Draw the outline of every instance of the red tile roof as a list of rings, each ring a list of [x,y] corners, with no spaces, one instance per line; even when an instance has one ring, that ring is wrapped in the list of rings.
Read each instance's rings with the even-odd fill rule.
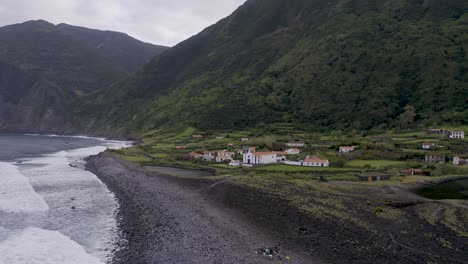
[[[287,155],[288,153],[287,152],[275,151],[276,152],[272,152],[278,155]]]
[[[355,146],[341,146],[340,149],[348,149],[353,150],[357,147]]]
[[[312,158],[305,159],[304,162],[319,163],[327,163],[330,161],[316,157],[312,157]]]
[[[276,155],[276,153],[274,152],[254,152],[253,155],[258,157],[259,156],[265,156],[272,155]]]

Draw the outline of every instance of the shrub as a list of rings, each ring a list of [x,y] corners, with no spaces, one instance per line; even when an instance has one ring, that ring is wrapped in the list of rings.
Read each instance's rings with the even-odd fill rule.
[[[374,214],[383,213],[384,212],[383,208],[380,207],[376,207],[373,211]]]

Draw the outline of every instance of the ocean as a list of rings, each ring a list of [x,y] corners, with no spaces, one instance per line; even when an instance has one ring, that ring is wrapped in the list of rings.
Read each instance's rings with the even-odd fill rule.
[[[84,158],[97,154],[109,148],[116,149],[128,146],[129,142],[112,141],[96,138],[29,135],[0,135],[0,264],[100,264],[109,263],[118,238],[117,221],[115,216],[119,206],[113,195],[97,177],[84,169]]]

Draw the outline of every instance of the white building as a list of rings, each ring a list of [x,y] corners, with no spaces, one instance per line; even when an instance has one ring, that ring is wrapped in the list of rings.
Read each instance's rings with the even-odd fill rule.
[[[237,160],[231,160],[231,163],[230,161],[229,166],[240,166],[241,164],[241,162]]]
[[[303,161],[285,161],[284,164],[294,166],[303,166]]]
[[[449,131],[449,138],[454,139],[464,139],[465,137],[465,135],[464,131]]]
[[[300,149],[296,148],[293,148],[289,149],[286,151],[288,155],[295,155],[300,154]]]
[[[202,159],[206,161],[211,161],[215,159],[215,152],[207,150],[203,151]]]
[[[317,167],[329,167],[330,165],[329,160],[322,159],[315,157],[311,157],[313,158],[309,158],[305,159],[303,164],[304,166]]]
[[[230,160],[232,160],[231,156],[225,155],[220,155],[216,156],[216,162],[222,162]]]
[[[226,156],[233,157],[235,154],[235,152],[231,152],[226,150],[220,150],[215,152],[218,154],[216,155],[221,156]]]
[[[215,160],[215,157],[213,156],[206,155],[202,155],[202,159],[206,161],[211,161]]]
[[[453,164],[456,165],[468,165],[468,159],[465,158],[455,157],[453,159]]]
[[[277,156],[277,161],[286,161],[287,159],[288,152],[287,154],[287,152],[283,152],[275,151],[276,152],[272,152],[275,153]]]
[[[430,148],[435,147],[435,143],[427,142],[425,143],[423,143],[422,146],[423,149],[432,149]]]
[[[303,141],[291,141],[286,144],[289,147],[303,147],[305,146],[305,142]]]
[[[244,142],[249,141],[249,138],[241,138],[241,141]]]
[[[203,153],[203,155],[210,156],[214,156],[216,152],[214,151],[204,150]]]
[[[250,149],[245,149],[244,153],[243,154],[243,163],[246,164],[258,165],[261,164],[270,164],[277,163],[277,154],[274,152],[257,152],[253,151]]]
[[[193,159],[199,159],[203,157],[204,156],[196,152],[192,152],[188,154],[189,157]]]
[[[355,150],[356,150],[357,147],[355,146],[340,146],[339,151],[341,153],[349,153]]]

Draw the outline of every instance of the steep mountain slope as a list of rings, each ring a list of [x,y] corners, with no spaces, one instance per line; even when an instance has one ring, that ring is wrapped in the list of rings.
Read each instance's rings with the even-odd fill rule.
[[[2,101],[0,108],[0,115],[3,121],[0,125],[0,130],[9,130],[54,131],[63,132],[69,130],[70,126],[64,124],[72,120],[73,106],[84,95],[109,86],[114,83],[127,77],[130,73],[128,69],[135,69],[163,50],[161,47],[144,43],[119,33],[95,31],[94,30],[62,25],[56,26],[45,21],[40,20],[7,26],[0,28],[0,73],[1,77],[0,97]],[[82,36],[89,34],[89,40]],[[74,29],[79,33],[71,33]]]
[[[69,111],[73,96],[70,92],[65,91],[48,81],[44,79],[37,78],[15,67],[0,61],[0,127],[2,131],[20,132],[45,131],[65,131],[71,128],[72,113]]]
[[[128,73],[119,65],[114,65],[111,61],[100,54],[95,50],[83,43],[56,29],[54,25],[44,21],[30,21],[25,23],[8,26],[0,28],[0,60],[10,64],[18,68],[35,75],[39,75],[65,89],[80,92],[89,92],[107,86],[120,79],[126,77]]]
[[[126,34],[117,32],[96,30],[87,28],[74,26],[66,24],[60,24],[56,27],[61,31],[66,33],[96,49],[103,55],[111,60],[114,64],[119,65],[129,72],[134,72],[156,55],[168,49],[167,47],[142,42],[131,37]]]
[[[468,76],[466,54],[468,40],[466,25],[468,21],[467,2],[460,0],[439,1],[433,0],[388,0],[376,1],[354,0],[250,0],[230,16],[155,58],[134,76],[86,99],[80,110],[91,130],[97,127],[105,131],[119,126],[121,133],[150,129],[175,123],[183,123],[204,129],[237,128],[272,122],[305,122],[324,129],[363,129],[392,127],[408,105],[414,106],[419,120],[426,122],[463,122],[467,121]],[[99,109],[105,109],[102,115],[95,115]]]

